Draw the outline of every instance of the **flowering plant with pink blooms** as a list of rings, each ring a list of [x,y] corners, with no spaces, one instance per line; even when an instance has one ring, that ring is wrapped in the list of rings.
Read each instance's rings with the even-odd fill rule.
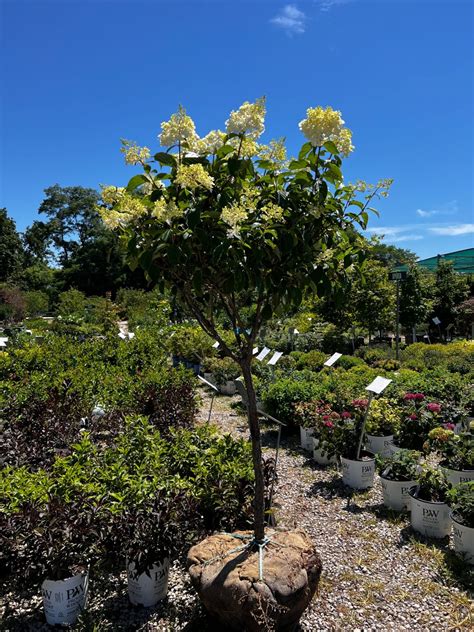
[[[428,434],[428,437],[423,446],[424,452],[435,452],[440,459],[440,465],[449,469],[458,470],[474,470],[474,437],[469,433],[464,433],[457,435],[450,429],[444,426],[432,429]]]
[[[422,450],[429,433],[431,430],[442,424],[443,406],[439,403],[426,400],[426,396],[422,393],[414,393],[408,392],[403,396],[402,405],[402,421],[397,436],[397,444],[399,447],[413,450]]]

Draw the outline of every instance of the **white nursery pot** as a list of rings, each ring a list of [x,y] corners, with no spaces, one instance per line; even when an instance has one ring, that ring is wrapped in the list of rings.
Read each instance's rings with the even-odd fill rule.
[[[400,451],[403,448],[401,448],[394,443],[393,440],[388,444],[388,449],[389,451],[387,456],[393,455],[394,454]]]
[[[405,511],[409,510],[410,504],[410,498],[409,491],[416,483],[416,481],[399,481],[391,480],[380,476],[383,495],[383,504],[388,508],[397,511]]]
[[[313,428],[308,428],[310,429],[306,429],[305,439],[305,443],[303,447],[306,451],[312,452],[313,450],[313,438],[315,431]]]
[[[313,460],[320,465],[324,466],[337,463],[336,457],[328,457],[326,453],[323,455],[322,449],[319,449],[319,443],[320,443],[319,439],[313,437],[312,442],[313,440]]]
[[[302,426],[300,426],[300,445],[302,449],[304,449],[306,444],[306,429]]]
[[[41,588],[44,609],[46,620],[49,625],[71,625],[75,624],[80,614],[84,609],[86,605],[88,590],[88,581],[89,577],[88,572],[84,572],[63,580],[55,581],[47,580],[43,581]]]
[[[456,521],[451,513],[453,532],[454,547],[455,551],[463,557],[469,564],[474,565],[474,528],[465,526]]]
[[[374,454],[378,454],[382,456],[389,456],[392,454],[391,443],[393,442],[394,436],[392,435],[382,436],[378,436],[366,434],[366,440],[365,444],[367,449]]]
[[[341,457],[342,473],[342,477],[344,484],[354,489],[366,489],[372,487],[374,482],[375,468],[375,459],[373,458],[365,460],[352,460]]]
[[[446,503],[425,501],[414,497],[413,495],[417,487],[413,487],[410,491],[411,526],[414,530],[425,536],[439,539],[450,535],[451,527],[451,523],[449,513],[449,508]]]
[[[448,481],[452,486],[456,486],[464,482],[469,482],[474,480],[474,470],[455,470],[443,467],[442,468]]]
[[[219,386],[219,389],[222,394],[231,396],[235,394],[236,390],[235,384],[233,380],[231,381],[227,381],[226,383]]]
[[[128,587],[128,593],[131,604],[140,605],[146,607],[151,607],[166,597],[168,588],[169,566],[169,558],[164,558],[161,563],[153,564],[148,570],[148,572],[144,572],[139,575],[135,568],[135,562],[130,562],[127,567]]]

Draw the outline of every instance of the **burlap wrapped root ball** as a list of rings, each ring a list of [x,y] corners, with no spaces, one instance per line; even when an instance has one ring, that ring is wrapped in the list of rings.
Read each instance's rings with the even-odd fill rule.
[[[264,630],[289,631],[295,628],[302,614],[311,601],[317,588],[322,568],[321,560],[310,538],[302,531],[281,531],[267,530],[268,544],[264,547],[263,564],[263,579],[259,581],[259,554],[255,547],[242,550],[243,546],[253,538],[250,532],[237,532],[233,534],[214,534],[191,548],[188,554],[187,563],[192,582],[209,614],[228,630],[255,632]]]

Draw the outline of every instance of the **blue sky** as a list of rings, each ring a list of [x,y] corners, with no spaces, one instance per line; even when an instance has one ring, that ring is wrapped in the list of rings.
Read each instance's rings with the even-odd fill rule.
[[[356,150],[344,163],[345,180],[395,178],[391,196],[378,204],[381,215],[370,222],[373,231],[386,234],[386,241],[413,250],[422,257],[473,246],[473,3],[469,0],[410,1],[310,0],[289,3],[272,0],[80,0],[0,0],[2,37],[1,207],[5,205],[21,231],[36,218],[44,187],[54,184],[97,187],[101,184],[124,184],[134,171],[124,166],[119,149],[121,136],[157,149],[160,124],[182,103],[196,122],[198,134],[223,126],[229,112],[244,102],[266,94],[268,107],[265,140],[285,135],[291,152],[296,152],[303,139],[297,127],[308,106],[329,105],[341,110],[346,123],[353,131]]]

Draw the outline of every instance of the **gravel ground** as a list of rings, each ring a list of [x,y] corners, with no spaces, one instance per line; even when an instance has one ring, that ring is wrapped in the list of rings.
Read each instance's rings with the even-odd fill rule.
[[[278,527],[304,529],[314,540],[323,562],[323,573],[318,593],[301,620],[301,631],[436,631],[474,631],[474,605],[472,599],[474,571],[455,557],[447,541],[439,543],[414,536],[407,518],[384,509],[381,503],[381,490],[379,482],[368,492],[352,493],[343,485],[338,470],[319,468],[299,446],[299,436],[282,437],[278,466],[279,481],[276,489],[275,504]],[[202,609],[182,565],[176,562],[170,571],[169,597],[156,608],[146,609],[132,607],[128,601],[125,575],[91,577],[91,595],[87,611],[74,629],[95,632],[110,630],[169,632],[179,631],[204,632],[214,630]],[[23,595],[7,593],[0,601],[0,629],[11,632],[49,630],[44,621],[40,598],[26,590]],[[237,437],[248,437],[246,421],[239,409],[230,406],[240,398],[215,397],[211,422]],[[270,427],[264,428],[262,439],[266,451],[274,454],[277,432]],[[210,398],[204,390],[199,421],[207,421]]]

